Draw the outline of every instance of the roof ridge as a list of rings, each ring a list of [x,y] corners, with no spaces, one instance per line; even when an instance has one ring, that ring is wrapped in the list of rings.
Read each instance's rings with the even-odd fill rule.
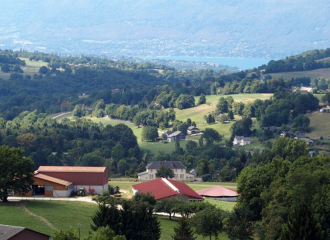
[[[172,189],[177,192],[180,193],[179,189],[176,187],[165,178],[161,178],[162,180],[163,181]]]

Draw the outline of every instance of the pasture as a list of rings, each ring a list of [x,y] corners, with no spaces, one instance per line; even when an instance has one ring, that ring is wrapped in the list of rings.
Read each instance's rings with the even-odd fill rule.
[[[176,113],[176,119],[183,121],[186,121],[188,117],[193,121],[195,121],[198,128],[205,131],[205,128],[212,128],[217,131],[227,139],[231,136],[230,127],[233,125],[234,121],[227,123],[223,124],[219,122],[216,122],[212,124],[207,124],[205,120],[204,121],[204,116],[208,114],[213,112],[216,108],[218,101],[221,97],[228,98],[226,97],[232,96],[235,101],[240,102],[246,103],[251,102],[257,99],[264,100],[268,99],[274,94],[235,94],[231,95],[214,95],[206,96],[206,103],[192,108],[180,110],[181,109],[175,109]],[[241,116],[235,115],[235,120],[240,120]],[[197,102],[199,97],[196,97],[195,100]]]
[[[14,202],[4,203],[0,202],[0,211],[1,213],[0,224],[20,226],[26,227],[39,232],[52,236],[54,235],[54,230],[67,230],[71,227],[77,230],[79,222],[81,225],[81,236],[83,240],[91,230],[90,225],[92,222],[91,217],[97,209],[97,204],[77,202],[43,201],[21,201],[19,202]]]
[[[330,114],[328,113],[323,113],[316,111],[312,114],[307,116],[310,120],[310,132],[308,133],[306,133],[306,135],[313,139],[319,139],[322,135],[325,139],[326,138],[330,135]]]
[[[20,59],[25,61],[26,65],[27,66],[20,66],[24,73],[23,74],[24,76],[27,75],[33,76],[35,74],[39,74],[39,68],[42,66],[47,66],[48,63],[47,62],[37,61],[31,61],[27,58],[20,58]],[[1,71],[0,72],[0,78],[5,79],[9,79],[11,73],[5,73]]]
[[[204,115],[208,114],[215,110],[217,103],[219,99],[223,95],[211,95],[206,97],[206,103],[192,108],[181,110],[175,108],[176,114],[176,119],[180,120],[185,122],[188,118],[196,122],[198,128],[205,131],[205,128],[212,128],[219,132],[226,140],[231,136],[230,128],[234,123],[235,121],[224,123],[216,122],[212,124],[207,124],[204,119]],[[163,151],[166,153],[170,153],[174,151],[175,147],[175,143],[153,142],[146,142],[141,140],[142,128],[139,128],[131,122],[117,119],[103,118],[86,117],[97,123],[100,122],[105,125],[109,124],[114,125],[122,123],[130,127],[137,138],[140,148],[144,150],[151,150],[151,152],[155,154],[159,151]],[[251,102],[257,99],[265,100],[270,98],[273,94],[234,94],[232,95],[224,95],[225,98],[229,96],[233,97],[235,101],[244,102],[244,103]],[[187,142],[182,140],[179,145],[184,149]],[[193,137],[187,136],[188,139],[192,139],[198,142],[199,136]],[[235,120],[240,120],[241,116],[235,115]],[[160,136],[163,132],[163,130],[159,130]],[[196,97],[196,101],[198,101],[198,97]]]
[[[266,75],[270,75],[274,78],[282,78],[285,80],[291,80],[292,78],[309,77],[312,79],[323,77],[323,78],[328,79],[330,78],[330,68],[321,68],[323,69],[319,69],[307,71],[286,72],[277,73],[273,73],[265,74]]]

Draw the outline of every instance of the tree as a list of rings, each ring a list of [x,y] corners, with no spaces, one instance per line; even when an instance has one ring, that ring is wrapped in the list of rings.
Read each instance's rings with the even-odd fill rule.
[[[191,228],[188,220],[186,217],[182,217],[179,221],[178,225],[174,229],[174,233],[173,240],[195,240],[196,238],[194,236],[193,230]]]
[[[204,118],[208,124],[216,122],[215,121],[215,120],[212,114],[207,114],[209,115],[205,115]]]
[[[223,97],[221,97],[218,102],[216,107],[216,111],[219,113],[227,113],[228,111],[228,104],[227,100]]]
[[[250,211],[243,207],[235,207],[234,209],[226,220],[225,222],[226,228],[226,234],[227,232],[229,238],[233,240],[248,240],[252,239],[253,232],[253,228],[251,218],[250,214],[251,215],[252,213]]]
[[[158,131],[156,127],[148,126],[144,126],[146,127],[143,127],[141,135],[142,139],[142,140],[151,141],[155,141],[155,140],[158,136]]]
[[[194,217],[192,218],[192,222],[194,225],[196,229],[196,233],[200,234],[204,236],[209,236],[211,240],[212,235],[213,235],[217,238],[218,233],[223,231],[223,220],[225,216],[223,211],[219,209],[215,208],[207,208],[203,210],[196,213]]]
[[[212,144],[214,141],[218,142],[222,140],[222,138],[220,134],[215,130],[211,128],[206,128],[203,133],[202,136],[204,140],[205,138],[207,145],[208,145]]]
[[[157,202],[155,207],[155,211],[158,212],[164,212],[168,214],[169,216],[169,220],[171,220],[175,213],[179,212],[179,210],[178,206],[180,206],[182,202],[183,201],[176,198],[166,198],[168,199],[164,199]]]
[[[40,66],[39,73],[42,74],[47,74],[48,72],[48,68],[46,66],[42,66],[41,68]]]
[[[228,117],[230,121],[234,120],[234,115],[232,111],[230,109],[228,112]]]
[[[177,98],[175,102],[175,106],[180,109],[184,109],[188,108],[196,106],[195,105],[195,100],[193,96],[191,95],[184,94],[180,94],[178,98]]]
[[[206,98],[204,94],[201,94],[198,101],[198,105],[200,105],[206,103]]]
[[[71,226],[70,229],[66,231],[62,230],[59,231],[55,233],[55,236],[51,239],[56,240],[78,240],[80,239],[76,230],[73,230],[73,229]]]
[[[7,63],[3,63],[5,64],[2,64],[1,69],[4,73],[6,73],[10,72],[10,68],[8,64]]]
[[[174,177],[174,173],[172,169],[164,165],[161,165],[159,169],[157,170],[156,175],[157,178],[161,177],[166,178],[172,178]]]
[[[10,148],[7,146],[1,146],[0,149],[0,197],[4,202],[8,202],[7,197],[10,192],[22,194],[29,192],[33,183],[33,175],[34,165],[33,161],[29,158],[24,158],[24,151],[18,148]]]
[[[319,227],[313,217],[313,215],[309,208],[305,205],[302,205],[293,210],[290,214],[287,223],[283,226],[282,231],[280,236],[280,240],[290,240],[303,239],[307,240],[320,239],[320,235],[321,236]]]
[[[115,236],[115,234],[113,230],[111,230],[109,226],[105,226],[107,227],[100,227],[95,231],[89,234],[86,240],[126,240],[125,236],[124,236],[118,235],[120,236]]]
[[[310,119],[302,115],[297,116],[299,117],[294,118],[292,126],[292,128],[295,128],[301,131],[307,131],[310,123]]]

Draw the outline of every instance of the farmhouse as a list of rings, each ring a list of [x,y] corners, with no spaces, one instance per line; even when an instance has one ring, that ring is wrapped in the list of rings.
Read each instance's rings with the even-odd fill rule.
[[[76,191],[80,188],[91,189],[95,189],[95,194],[100,194],[104,190],[108,190],[108,170],[104,167],[85,167],[63,166],[40,166],[33,176],[34,182],[32,187],[32,191],[26,195],[41,195],[59,197],[66,197],[71,195],[72,191]]]
[[[146,171],[144,172],[138,173],[138,179],[141,180],[151,180],[156,178],[156,174],[158,169],[162,166],[166,166],[172,169],[174,173],[174,178],[172,179],[179,180],[186,180],[193,181],[195,177],[194,174],[188,173],[186,170],[186,168],[181,162],[177,161],[155,161],[157,162],[153,162],[148,165],[147,164]]]
[[[233,145],[245,146],[246,145],[251,144],[252,140],[250,137],[239,136],[235,136],[234,140],[233,141]]]
[[[187,133],[190,135],[196,133],[200,133],[200,131],[197,127],[193,126],[189,126],[187,130]]]
[[[198,194],[187,185],[184,183],[168,179],[162,178],[158,178],[153,180],[133,185],[132,184],[133,194],[142,193],[149,193],[153,196],[158,200],[169,198],[177,198],[182,200],[191,201],[203,201],[203,197]]]
[[[224,201],[236,202],[237,200],[238,194],[235,190],[228,188],[220,186],[215,186],[217,187],[214,187],[197,191],[198,194],[206,198],[207,198]]]
[[[184,140],[185,139],[185,135],[180,131],[176,131],[172,133],[168,135],[167,134],[167,138],[169,142],[174,142],[178,139],[180,141]]]
[[[28,229],[29,228],[15,226],[5,225],[0,224],[0,239],[3,240],[26,240],[30,239],[37,240],[49,240],[50,238],[50,236]]]

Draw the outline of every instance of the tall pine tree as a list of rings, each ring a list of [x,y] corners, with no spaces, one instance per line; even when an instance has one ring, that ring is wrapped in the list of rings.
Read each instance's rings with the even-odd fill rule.
[[[193,231],[190,226],[187,218],[186,217],[182,217],[179,222],[177,227],[174,228],[174,233],[173,240],[195,240],[194,234]]]

